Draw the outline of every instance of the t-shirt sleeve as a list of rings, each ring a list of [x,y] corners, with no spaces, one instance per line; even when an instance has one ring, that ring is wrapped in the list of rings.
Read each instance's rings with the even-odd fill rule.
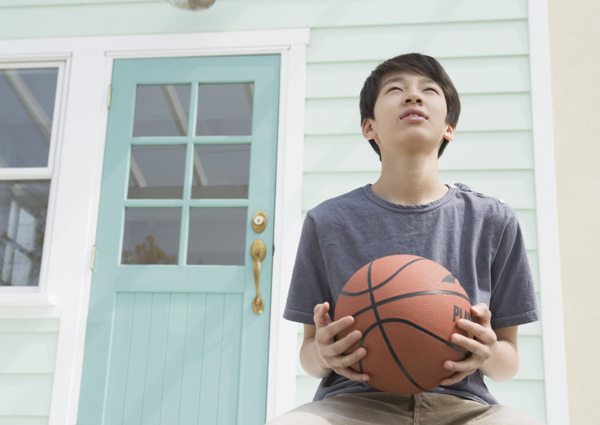
[[[294,266],[286,305],[283,316],[288,320],[313,325],[313,311],[316,304],[328,301],[332,305],[332,296],[328,284],[326,269],[322,255],[317,226],[309,211],[304,222]]]
[[[492,264],[492,291],[490,305],[492,316],[491,324],[493,328],[500,328],[521,325],[539,320],[539,312],[533,279],[521,229],[515,214],[511,211],[497,251]]]

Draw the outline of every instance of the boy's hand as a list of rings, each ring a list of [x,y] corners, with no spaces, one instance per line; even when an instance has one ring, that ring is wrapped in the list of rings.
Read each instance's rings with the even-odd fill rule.
[[[457,383],[478,369],[482,369],[491,358],[495,351],[498,343],[497,336],[491,326],[491,312],[486,304],[481,303],[471,307],[471,313],[478,323],[464,319],[460,319],[457,323],[458,327],[475,337],[472,339],[456,333],[451,336],[451,342],[463,348],[472,354],[471,356],[460,362],[446,361],[443,367],[457,373],[441,381],[440,385],[448,386]]]
[[[354,318],[350,316],[345,317],[333,322],[329,314],[329,303],[325,303],[316,305],[314,311],[314,321],[316,329],[314,337],[314,351],[316,355],[316,359],[320,367],[324,369],[330,369],[338,374],[346,377],[351,380],[364,382],[369,380],[368,374],[360,374],[349,367],[357,362],[367,354],[365,349],[361,347],[349,354],[345,354],[348,349],[354,344],[359,341],[362,335],[360,331],[354,331],[340,339],[335,339],[336,335],[351,326],[354,322]]]

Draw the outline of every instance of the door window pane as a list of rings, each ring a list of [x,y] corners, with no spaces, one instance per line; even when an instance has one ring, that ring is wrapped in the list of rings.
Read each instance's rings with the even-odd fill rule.
[[[50,185],[50,181],[12,181],[8,182],[0,182],[0,286],[39,286],[39,280]]]
[[[237,145],[195,145],[192,195],[192,199],[223,198],[239,198],[246,199],[248,195],[248,189],[250,162],[250,144],[241,144]]]
[[[181,136],[187,136],[191,84],[177,84],[175,85],[137,85],[133,137]]]
[[[196,136],[208,136],[223,135],[227,136],[244,135],[252,135],[252,118],[254,83],[235,83],[233,84],[200,84],[198,92],[198,104]]]
[[[133,145],[131,149],[130,172],[128,195],[128,199],[181,199],[183,195],[183,184],[185,169],[186,145],[156,145],[137,146]]]
[[[146,207],[142,208],[125,208],[125,222],[122,253],[122,264],[177,264],[178,260],[181,217],[181,208],[165,208]]]
[[[58,68],[48,69],[8,69],[0,70],[0,168],[41,167],[47,167],[51,136],[57,85]]]
[[[187,265],[244,265],[245,259],[245,244],[246,236],[247,208],[191,208],[190,213],[190,218]]]

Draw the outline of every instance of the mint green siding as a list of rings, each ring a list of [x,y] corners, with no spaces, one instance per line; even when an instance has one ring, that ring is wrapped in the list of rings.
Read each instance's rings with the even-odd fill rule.
[[[0,387],[0,425],[43,425],[48,423],[55,366],[59,324],[59,319],[11,319],[1,318],[0,323]]]
[[[454,81],[461,96],[462,112],[457,129],[457,135],[440,160],[441,179],[446,183],[465,182],[475,190],[503,199],[515,209],[522,225],[538,291],[540,287],[538,268],[536,202],[534,171],[528,28],[525,2],[505,2],[508,8],[501,17],[493,6],[499,2],[470,3],[470,12],[462,17],[453,14],[445,21],[438,12],[440,4],[435,2],[421,2],[421,19],[411,20],[410,25],[405,24],[409,11],[396,15],[386,12],[386,25],[375,26],[354,24],[350,27],[337,28],[333,25],[313,30],[308,52],[303,212],[325,199],[378,179],[379,159],[361,135],[358,94],[367,75],[377,63],[396,54],[419,51],[438,57]],[[516,377],[506,383],[498,384],[488,380],[490,388],[500,401],[545,421],[545,395],[541,323],[521,327],[519,337],[521,368]],[[309,400],[317,383],[298,367],[297,403]],[[428,21],[427,16],[436,16],[435,25]],[[398,16],[397,23],[390,22],[391,16]]]
[[[73,7],[68,0],[5,0],[0,3],[0,38],[70,37],[139,34],[159,34],[309,28],[311,32],[307,53],[307,64],[302,205],[303,213],[325,199],[374,181],[378,176],[379,160],[360,133],[358,93],[366,76],[377,63],[398,54],[416,51],[433,55],[443,63],[460,92],[463,107],[455,138],[440,161],[441,177],[445,183],[464,182],[475,190],[503,199],[516,210],[523,228],[538,292],[544,289],[538,273],[537,213],[532,115],[528,6],[527,0],[430,0],[417,2],[401,0],[218,0],[208,11],[186,12],[172,8],[164,1],[81,0]],[[542,324],[523,326],[520,333],[521,369],[516,377],[507,383],[497,384],[490,382],[493,391],[501,401],[544,420],[546,408],[542,342]],[[306,376],[298,365],[297,403],[311,400],[316,381]]]

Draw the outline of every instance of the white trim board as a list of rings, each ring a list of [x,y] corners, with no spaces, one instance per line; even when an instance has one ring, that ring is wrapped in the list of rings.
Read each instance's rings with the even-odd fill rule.
[[[92,246],[95,239],[107,118],[106,102],[112,75],[112,65],[115,58],[204,56],[272,53],[281,55],[281,72],[275,220],[275,244],[277,248],[274,256],[269,370],[267,404],[267,417],[271,418],[293,407],[295,395],[289,388],[295,388],[296,352],[296,326],[281,318],[301,225],[301,198],[304,119],[304,102],[306,47],[309,41],[309,29],[156,35],[0,40],[0,62],[28,62],[55,60],[66,61],[68,80],[67,104],[64,113],[63,156],[57,162],[59,183],[53,228],[58,229],[47,250],[49,267],[45,292],[55,300],[53,309],[39,309],[38,316],[61,317],[59,340],[49,421],[50,425],[76,424],[91,278],[90,262]],[[52,258],[52,252],[62,252],[60,257]]]
[[[530,52],[532,112],[537,210],[539,266],[541,286],[543,352],[544,358],[547,425],[569,425],[567,382],[560,264],[558,222],[552,118],[552,105],[547,4],[546,0],[530,0],[528,4]]]

